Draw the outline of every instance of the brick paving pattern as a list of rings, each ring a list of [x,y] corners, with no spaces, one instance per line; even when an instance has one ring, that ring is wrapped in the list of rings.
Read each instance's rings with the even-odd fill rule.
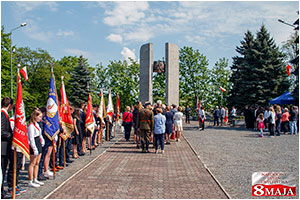
[[[125,140],[121,140],[115,144],[109,149],[92,164],[68,181],[51,195],[47,198],[54,199],[116,199],[163,199],[223,199],[228,198],[223,191],[207,171],[201,162],[194,153],[184,139],[180,142],[174,142],[170,145],[165,146],[165,154],[159,153],[155,155],[153,147],[150,149],[151,153],[141,153],[141,150],[136,149],[132,142],[125,142]]]

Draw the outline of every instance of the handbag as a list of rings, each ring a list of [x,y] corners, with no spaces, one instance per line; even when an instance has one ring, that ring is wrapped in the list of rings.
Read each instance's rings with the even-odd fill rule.
[[[128,113],[124,120],[122,122],[122,126],[125,126],[125,122],[124,121],[126,120],[130,113]]]

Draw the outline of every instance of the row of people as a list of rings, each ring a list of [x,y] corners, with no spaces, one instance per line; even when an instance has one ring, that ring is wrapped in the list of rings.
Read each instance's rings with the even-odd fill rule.
[[[30,163],[28,167],[28,176],[29,180],[28,185],[36,188],[44,185],[44,181],[53,176],[53,170],[58,171],[63,169],[74,161],[70,159],[72,151],[72,157],[77,160],[80,156],[84,156],[87,150],[92,150],[101,143],[102,138],[102,134],[104,131],[105,123],[96,115],[98,108],[95,104],[93,107],[93,113],[95,121],[95,130],[93,134],[85,128],[86,106],[83,102],[81,105],[81,109],[71,107],[70,109],[73,116],[72,118],[74,127],[74,131],[69,135],[65,141],[62,136],[67,133],[62,127],[60,122],[60,127],[59,134],[56,135],[54,145],[53,147],[53,143],[44,132],[45,126],[45,121],[46,107],[36,108],[35,107],[31,115],[27,129],[30,152]],[[13,99],[6,97],[3,98],[1,103],[2,107],[1,114],[1,167],[2,173],[1,196],[3,199],[5,194],[4,189],[4,181],[6,177],[7,167],[8,169],[7,181],[8,189],[8,194],[11,195],[13,190],[13,150],[12,142],[14,126],[14,117],[9,118],[9,113],[13,108]],[[16,184],[16,194],[17,196],[27,191],[19,186],[19,173],[23,163],[24,157],[21,150],[17,147]],[[112,138],[111,133],[112,121],[108,118],[104,121],[109,121],[110,131],[109,137],[105,140],[109,140]],[[53,162],[53,148],[55,148],[56,149]],[[65,144],[65,151],[63,147],[63,141]]]

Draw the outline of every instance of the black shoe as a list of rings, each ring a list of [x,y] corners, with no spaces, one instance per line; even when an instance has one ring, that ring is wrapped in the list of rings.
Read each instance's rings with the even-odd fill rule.
[[[46,177],[42,174],[38,177],[38,181],[44,181],[50,178]]]
[[[69,160],[65,162],[69,163],[73,163],[75,161],[71,160]]]

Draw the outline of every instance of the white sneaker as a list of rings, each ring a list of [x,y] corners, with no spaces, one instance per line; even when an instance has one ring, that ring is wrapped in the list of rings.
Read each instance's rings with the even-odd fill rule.
[[[48,170],[49,171],[47,171],[43,173],[45,177],[53,177],[53,173],[52,172]]]
[[[41,185],[41,186],[45,184],[44,183],[40,181],[39,181],[36,179],[35,178],[34,183]]]
[[[35,183],[31,181],[28,183],[28,186],[36,188],[40,187],[40,185]]]

